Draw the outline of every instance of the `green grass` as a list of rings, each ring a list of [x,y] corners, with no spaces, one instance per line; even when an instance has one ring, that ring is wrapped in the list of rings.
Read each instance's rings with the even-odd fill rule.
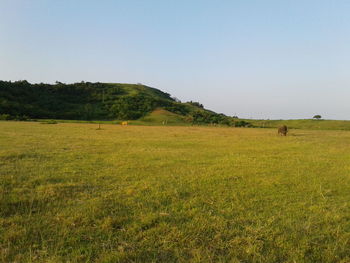
[[[343,131],[292,130],[287,137],[276,136],[276,129],[219,128],[199,127],[167,127],[103,125],[101,130],[96,130],[96,124],[59,123],[55,125],[44,125],[33,122],[0,122],[0,262],[7,262],[350,262],[350,132]]]

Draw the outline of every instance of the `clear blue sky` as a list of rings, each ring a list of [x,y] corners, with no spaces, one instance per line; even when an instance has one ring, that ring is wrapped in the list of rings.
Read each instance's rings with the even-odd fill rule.
[[[16,80],[25,79],[31,82],[69,82],[89,81],[135,83],[139,82],[165,91],[184,101],[191,100],[199,101],[210,109],[230,115],[236,114],[240,117],[269,118],[308,118],[316,114],[335,119],[350,119],[350,1],[335,0],[274,0],[236,0],[218,1],[192,0],[138,0],[111,1],[105,0],[0,0],[0,80]]]

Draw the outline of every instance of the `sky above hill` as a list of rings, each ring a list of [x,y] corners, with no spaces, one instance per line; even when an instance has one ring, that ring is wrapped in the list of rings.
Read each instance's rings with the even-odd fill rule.
[[[101,0],[59,0],[0,0],[0,80],[27,80],[31,82],[78,82],[82,81],[105,82],[142,83],[165,91],[184,101],[192,100],[201,102],[208,108],[217,112],[249,118],[310,118],[317,113],[328,119],[350,119],[350,1],[340,0],[284,0],[254,0],[221,1],[205,0],[178,0],[174,1],[154,0]]]

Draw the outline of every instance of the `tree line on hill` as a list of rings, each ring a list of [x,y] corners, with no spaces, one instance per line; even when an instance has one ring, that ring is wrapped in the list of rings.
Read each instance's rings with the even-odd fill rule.
[[[0,81],[0,119],[15,119],[19,120],[32,119],[61,119],[84,120],[111,120],[115,119],[124,120],[134,120],[143,117],[157,108],[162,108],[169,111],[186,117],[187,120],[195,124],[220,124],[238,126],[247,126],[248,122],[238,121],[231,117],[204,109],[204,106],[198,102],[191,101],[186,103],[182,103],[168,94],[159,90],[140,84],[90,83],[92,82],[84,82],[69,84],[58,82],[54,84],[32,84],[24,80],[15,82],[7,81]]]

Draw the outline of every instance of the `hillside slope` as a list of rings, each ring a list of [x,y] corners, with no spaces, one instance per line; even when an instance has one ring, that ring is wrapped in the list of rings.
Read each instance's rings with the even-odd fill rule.
[[[140,119],[140,121],[146,124],[150,125],[184,125],[189,122],[188,117],[184,116],[171,112],[168,111],[161,108],[158,108],[144,117]]]

